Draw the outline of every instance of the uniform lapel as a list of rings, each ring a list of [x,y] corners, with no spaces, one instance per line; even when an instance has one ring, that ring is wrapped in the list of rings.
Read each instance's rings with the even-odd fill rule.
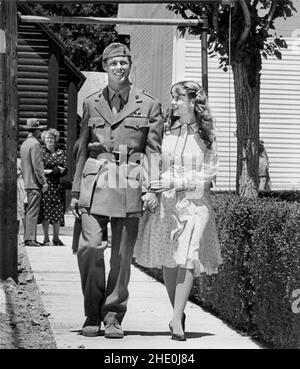
[[[139,105],[138,100],[140,100],[140,97],[137,90],[136,90],[134,86],[132,86],[130,90],[127,103],[124,105],[123,109],[122,109],[119,111],[113,124],[115,124],[119,122],[137,110],[140,106],[140,103]]]
[[[99,99],[99,103],[95,106],[96,111],[110,124],[113,124],[114,122],[114,118],[110,107],[108,101],[108,91],[107,87],[105,87]]]

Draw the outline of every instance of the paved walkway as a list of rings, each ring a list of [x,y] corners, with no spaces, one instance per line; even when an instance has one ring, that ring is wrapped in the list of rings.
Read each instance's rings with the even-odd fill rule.
[[[241,335],[227,326],[222,321],[189,301],[186,308],[186,331],[187,341],[179,342],[171,340],[168,328],[168,324],[172,313],[165,289],[163,285],[133,266],[129,288],[130,295],[128,305],[128,311],[124,318],[122,326],[125,332],[125,338],[116,340],[106,339],[102,336],[92,338],[81,336],[81,328],[84,320],[83,309],[83,302],[76,256],[72,255],[71,244],[71,231],[74,217],[66,215],[66,227],[61,229],[61,238],[66,245],[65,247],[59,247],[51,246],[38,248],[34,247],[26,247],[27,254],[46,310],[50,314],[49,319],[57,345],[59,349],[157,349],[257,349],[262,348],[249,337]],[[106,265],[109,265],[110,248],[105,253]],[[39,225],[38,240],[42,242],[42,232]]]

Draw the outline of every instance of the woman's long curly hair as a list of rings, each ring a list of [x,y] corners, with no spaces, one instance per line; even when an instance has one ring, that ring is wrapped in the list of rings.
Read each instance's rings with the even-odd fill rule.
[[[216,138],[214,131],[214,122],[207,103],[207,97],[201,85],[194,81],[181,81],[176,83],[172,86],[171,91],[175,89],[176,93],[181,94],[185,93],[189,99],[194,99],[194,110],[199,129],[199,134],[206,144],[209,149]],[[172,115],[172,109],[171,107],[167,113],[166,131],[171,130],[173,123],[179,118]]]

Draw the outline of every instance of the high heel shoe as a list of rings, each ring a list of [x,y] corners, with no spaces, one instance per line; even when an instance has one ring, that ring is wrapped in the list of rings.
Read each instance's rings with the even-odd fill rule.
[[[171,323],[169,323],[169,327],[171,334],[171,336],[172,340],[181,341],[186,341],[186,339],[185,334],[181,335],[179,334],[175,334],[173,331],[173,327],[172,329]]]

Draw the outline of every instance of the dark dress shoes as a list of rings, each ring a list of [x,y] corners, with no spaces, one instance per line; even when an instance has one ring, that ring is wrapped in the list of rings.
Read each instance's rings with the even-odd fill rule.
[[[56,240],[54,238],[52,242],[54,246],[64,246],[64,243],[59,239]]]
[[[82,331],[83,336],[92,337],[98,336],[100,334],[101,318],[97,316],[90,316],[92,317],[87,317],[83,326]]]
[[[107,323],[105,329],[105,338],[114,339],[122,338],[124,337],[124,333],[122,329],[120,324],[117,322],[113,322],[111,323]]]
[[[28,246],[39,247],[43,246],[43,244],[35,240],[27,240],[24,242],[25,246]]]

